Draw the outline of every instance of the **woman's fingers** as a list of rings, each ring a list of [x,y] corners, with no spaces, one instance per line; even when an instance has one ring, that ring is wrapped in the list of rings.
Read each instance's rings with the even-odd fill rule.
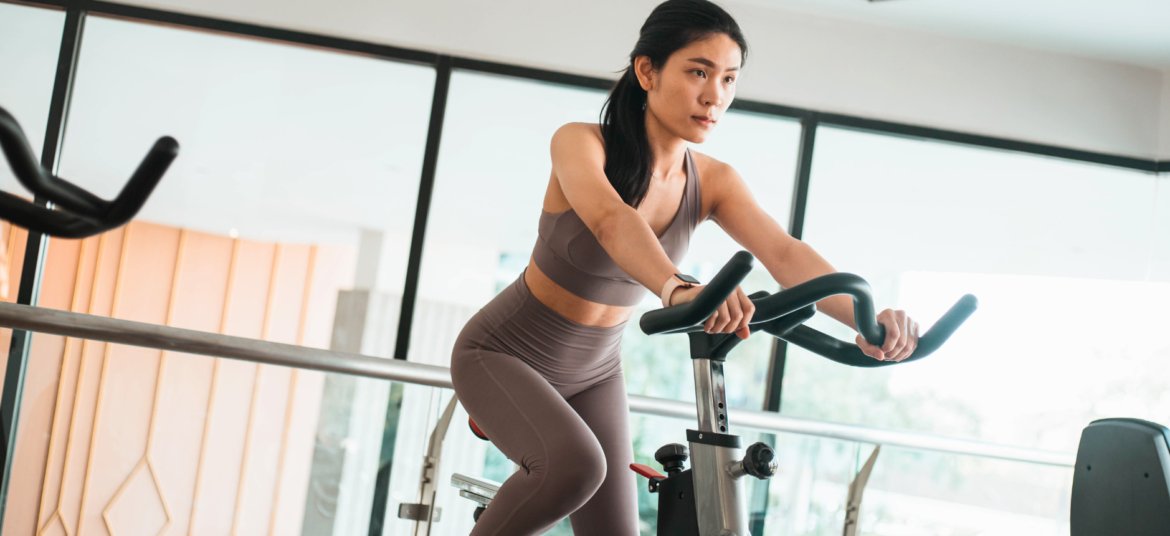
[[[720,306],[712,316],[708,324],[706,332],[711,333],[715,333],[720,325],[726,322],[726,319],[729,315],[725,303],[720,305]]]
[[[882,351],[880,347],[870,344],[859,334],[856,338],[856,343],[859,347],[867,356],[880,360],[884,360],[885,356],[884,352]]]
[[[886,310],[877,316],[878,322],[885,327],[887,333],[886,338],[881,347],[885,360],[896,361],[901,361],[912,355],[918,344],[918,324],[911,319],[904,311],[896,310]]]
[[[714,333],[715,328],[721,321],[721,317],[725,318],[728,314],[726,310],[726,305],[724,302],[708,319],[704,325],[704,331],[708,333]]]
[[[755,306],[742,290],[741,288],[737,287],[736,292],[736,296],[740,302],[743,313],[743,317],[736,328],[735,331],[741,339],[747,339],[750,334],[750,323],[755,311]]]
[[[895,356],[895,361],[901,361],[911,356],[917,347],[919,334],[918,333],[918,324],[911,319],[907,318],[906,328],[904,332],[906,340],[906,344],[903,349],[900,355]]]
[[[743,305],[738,296],[743,292],[737,287],[725,302],[727,306],[729,314],[728,323],[719,330],[720,333],[732,333],[738,330],[744,316]]]

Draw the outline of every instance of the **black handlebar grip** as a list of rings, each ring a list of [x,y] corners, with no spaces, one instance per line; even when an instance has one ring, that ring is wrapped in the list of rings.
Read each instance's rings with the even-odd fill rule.
[[[971,315],[978,308],[978,299],[974,296],[969,294],[964,296],[953,306],[923,335],[919,339],[918,347],[910,356],[899,362],[877,360],[864,354],[857,345],[839,340],[807,326],[799,326],[778,337],[835,362],[851,366],[867,368],[881,367],[914,361],[930,355],[940,348]]]
[[[648,312],[642,315],[639,323],[643,332],[649,335],[693,327],[710,317],[751,271],[755,257],[745,251],[739,251],[732,258],[704,288],[693,301]]]
[[[175,139],[169,136],[165,136],[158,139],[117,197],[109,204],[108,211],[102,218],[102,222],[112,228],[117,227],[129,221],[142,207],[178,155],[179,145]]]
[[[0,216],[14,225],[31,229],[54,236],[64,238],[83,238],[109,230],[97,222],[67,212],[54,210],[50,208],[32,203],[15,195],[0,191]]]
[[[0,216],[17,225],[54,236],[69,238],[83,238],[124,225],[138,213],[178,154],[179,146],[177,141],[168,136],[159,139],[115,199],[106,201],[80,187],[45,171],[36,159],[18,122],[4,109],[0,107],[0,146],[17,180],[37,197],[51,202],[56,210],[32,203],[11,194],[0,195]]]

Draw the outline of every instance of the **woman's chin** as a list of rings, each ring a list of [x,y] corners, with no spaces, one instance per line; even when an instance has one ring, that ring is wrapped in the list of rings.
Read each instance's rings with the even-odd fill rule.
[[[690,133],[685,139],[689,142],[695,144],[700,144],[704,143],[711,133],[709,129],[695,129],[695,131]]]

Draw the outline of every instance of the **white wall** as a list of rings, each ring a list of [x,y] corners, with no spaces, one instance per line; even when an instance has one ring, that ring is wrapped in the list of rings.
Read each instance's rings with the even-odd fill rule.
[[[1160,160],[1170,160],[1170,69],[1163,74],[1163,86],[1161,104],[1160,155]]]
[[[753,50],[740,90],[740,97],[889,120],[1145,158],[1168,154],[1165,141],[1159,142],[1164,93],[1165,74],[1152,69],[904,31],[724,2],[743,26]],[[134,4],[478,58],[611,78],[625,63],[640,26],[656,0],[595,0],[588,2],[537,0],[332,0],[130,0]]]

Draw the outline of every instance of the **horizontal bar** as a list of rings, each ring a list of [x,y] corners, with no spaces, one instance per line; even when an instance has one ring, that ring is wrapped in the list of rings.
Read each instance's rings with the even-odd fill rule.
[[[493,74],[561,85],[606,91],[612,88],[616,80],[595,77],[528,67],[459,57],[453,57],[453,69],[471,71],[488,74]]]
[[[444,367],[259,340],[57,310],[0,302],[0,326],[9,328],[193,354],[236,359],[267,364],[339,373],[446,388],[452,388],[449,369]]]
[[[733,426],[744,427],[767,432],[779,432],[815,436],[840,440],[953,454],[974,456],[1029,463],[1067,467],[1075,466],[1076,453],[1068,453],[1038,450],[907,432],[872,428],[862,426],[790,417],[773,412],[733,408],[734,412],[728,418]],[[687,402],[634,395],[628,395],[631,412],[691,420],[696,419],[696,409],[693,402]]]
[[[236,359],[267,364],[338,373],[452,389],[450,369],[443,367],[225,335],[37,307],[0,302],[0,327],[152,348],[169,351]],[[920,434],[790,417],[771,412],[737,409],[732,420],[736,425],[768,432],[782,432],[914,449],[1048,465],[1071,467],[1075,462],[1075,454],[1035,450]],[[693,403],[630,394],[629,403],[632,412],[692,420],[697,417]]]

